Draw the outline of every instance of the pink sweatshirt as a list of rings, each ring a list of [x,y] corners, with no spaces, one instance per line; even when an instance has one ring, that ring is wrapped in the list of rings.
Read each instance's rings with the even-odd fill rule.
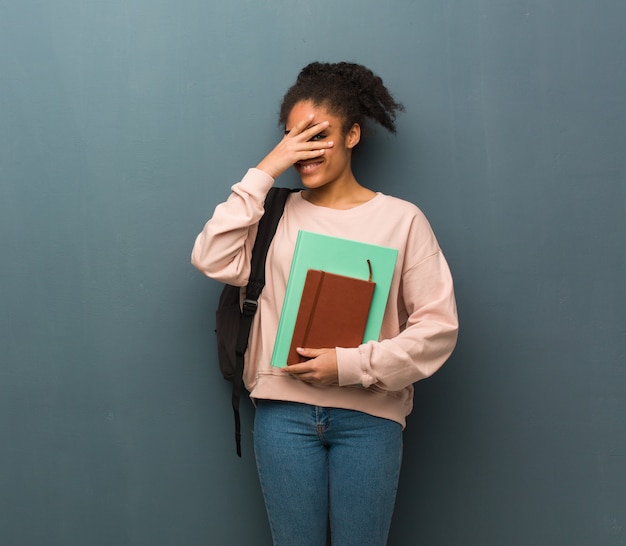
[[[368,202],[345,211],[317,206],[303,199],[298,191],[289,197],[268,255],[266,269],[266,282],[253,323],[244,374],[244,381],[252,399],[273,399],[357,410],[396,421],[404,427],[413,406],[413,383],[430,376],[439,369],[450,355],[456,343],[458,324],[452,279],[448,266],[429,224],[422,212],[411,203],[379,193]],[[325,386],[310,384],[293,378],[270,365],[272,353],[297,235],[300,229],[396,248],[399,254],[384,317],[380,340],[368,342],[357,348],[337,348],[339,386]],[[192,254],[192,264],[212,279],[242,287],[246,285],[250,271],[251,250],[256,236],[257,224],[263,213],[264,198],[275,181],[262,170],[250,169],[240,183],[234,185],[227,201],[217,206],[213,215],[196,239]]]

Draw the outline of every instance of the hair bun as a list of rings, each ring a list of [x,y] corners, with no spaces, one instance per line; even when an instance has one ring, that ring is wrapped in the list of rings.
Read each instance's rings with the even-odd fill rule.
[[[395,101],[385,86],[382,79],[369,69],[362,65],[350,62],[324,63],[316,61],[304,67],[300,72],[295,83],[288,91],[281,106],[280,122],[284,125],[289,114],[296,103],[309,100],[317,104],[324,105],[344,119],[344,130],[350,127],[355,123],[363,125],[365,118],[370,118],[395,134],[395,121],[396,113],[403,110],[403,106]]]

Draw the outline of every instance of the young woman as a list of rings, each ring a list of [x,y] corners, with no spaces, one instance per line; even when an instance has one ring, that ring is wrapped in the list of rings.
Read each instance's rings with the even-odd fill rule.
[[[249,276],[251,253],[266,194],[280,175],[293,165],[301,178],[304,189],[289,198],[268,255],[265,286],[254,321],[243,379],[256,406],[254,440],[257,465],[275,546],[325,546],[328,526],[333,545],[382,546],[386,543],[394,505],[401,462],[403,427],[412,407],[413,383],[433,374],[451,354],[457,338],[457,318],[452,279],[446,262],[424,214],[413,204],[364,187],[355,178],[351,168],[352,152],[360,141],[366,119],[376,122],[395,134],[395,115],[403,107],[393,99],[380,78],[360,64],[315,62],[305,67],[283,99],[279,120],[286,133],[276,147],[234,187],[227,201],[219,205],[197,238],[192,255],[192,264],[211,278],[244,287]],[[297,234],[300,229],[396,248],[399,252],[379,340],[348,348],[305,347],[298,350],[308,361],[278,369],[270,363]]]

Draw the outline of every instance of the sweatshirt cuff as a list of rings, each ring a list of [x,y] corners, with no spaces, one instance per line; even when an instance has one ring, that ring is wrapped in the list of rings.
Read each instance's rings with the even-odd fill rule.
[[[345,386],[360,385],[364,387],[369,387],[373,382],[369,375],[364,373],[361,363],[362,354],[359,348],[336,348],[339,386]]]
[[[250,168],[240,182],[239,182],[233,186],[233,191],[238,188],[248,194],[256,200],[260,202],[263,202],[267,194],[273,185],[274,183],[274,179],[264,171],[256,168]]]

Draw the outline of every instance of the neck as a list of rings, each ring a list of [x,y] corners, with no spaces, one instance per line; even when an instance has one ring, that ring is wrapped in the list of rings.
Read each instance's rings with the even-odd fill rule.
[[[360,185],[353,177],[351,182],[340,185],[329,184],[316,188],[305,189],[302,193],[304,199],[317,206],[338,209],[349,209],[360,205],[370,200],[377,195],[376,193]]]

